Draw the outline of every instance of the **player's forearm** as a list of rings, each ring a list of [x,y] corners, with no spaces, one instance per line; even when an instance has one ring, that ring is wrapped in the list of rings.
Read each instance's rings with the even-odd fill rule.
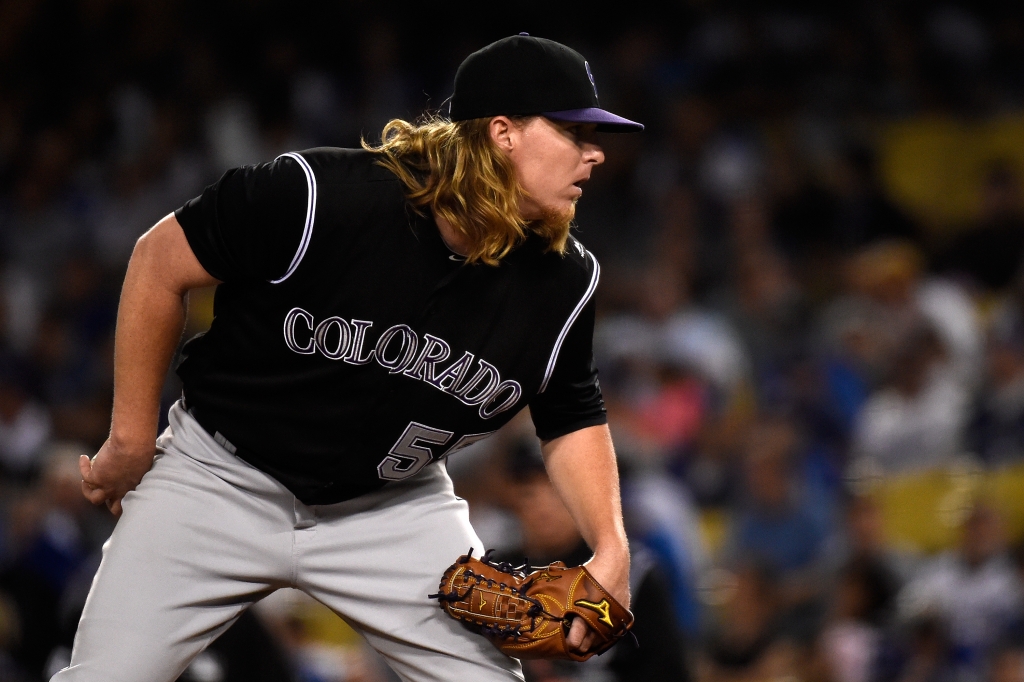
[[[628,562],[628,547],[623,524],[618,474],[612,442],[607,426],[601,425],[582,429],[545,443],[543,449],[546,467],[550,478],[587,544],[598,555]]]

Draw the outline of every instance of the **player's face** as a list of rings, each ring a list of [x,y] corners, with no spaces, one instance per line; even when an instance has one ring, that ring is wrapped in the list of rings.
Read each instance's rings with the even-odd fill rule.
[[[604,162],[604,152],[596,141],[595,124],[560,122],[537,116],[510,130],[512,144],[509,154],[519,181],[528,196],[522,207],[523,217],[528,220],[536,220],[554,215],[572,217],[576,202],[583,193],[582,186],[589,178],[594,167]]]

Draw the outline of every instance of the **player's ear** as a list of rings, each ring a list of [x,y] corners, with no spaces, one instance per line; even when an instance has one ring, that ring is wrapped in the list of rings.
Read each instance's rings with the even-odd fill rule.
[[[508,153],[512,151],[515,145],[513,133],[514,127],[512,122],[507,116],[496,116],[491,119],[488,128],[491,139],[498,148]]]

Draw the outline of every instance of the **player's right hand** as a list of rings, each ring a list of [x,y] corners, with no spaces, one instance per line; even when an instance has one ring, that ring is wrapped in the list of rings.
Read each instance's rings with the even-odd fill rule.
[[[80,458],[80,469],[83,477],[82,490],[85,497],[96,506],[104,502],[108,508],[116,517],[122,513],[121,500],[127,493],[135,488],[152,465],[156,445],[138,450],[132,450],[115,446],[109,438],[92,459],[83,454]]]

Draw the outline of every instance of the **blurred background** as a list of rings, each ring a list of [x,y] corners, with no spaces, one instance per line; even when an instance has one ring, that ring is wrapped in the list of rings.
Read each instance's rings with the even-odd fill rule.
[[[561,8],[527,0],[501,9],[468,4],[282,3],[260,0],[0,0],[0,682],[36,682],[67,664],[79,612],[114,519],[81,498],[76,457],[94,452],[109,429],[113,329],[120,283],[136,237],[232,166],[269,160],[281,152],[376,139],[386,120],[444,108],[458,62],[492,40],[522,31],[568,43],[591,61],[603,106],[648,125],[643,135],[604,136],[607,161],[588,185],[578,211],[579,237],[603,262],[595,350],[621,465],[626,516],[634,555],[633,589],[638,639],[584,665],[530,664],[530,682],[657,680],[1024,681],[1024,20],[1024,7],[1014,2],[686,2]],[[389,671],[344,623],[298,593],[283,590],[256,607],[187,670],[182,680],[385,681]],[[489,441],[448,463],[483,540],[511,559],[584,561],[587,551],[545,477],[527,414]],[[188,336],[210,324],[210,291],[191,294]],[[169,375],[165,408],[181,389]]]

